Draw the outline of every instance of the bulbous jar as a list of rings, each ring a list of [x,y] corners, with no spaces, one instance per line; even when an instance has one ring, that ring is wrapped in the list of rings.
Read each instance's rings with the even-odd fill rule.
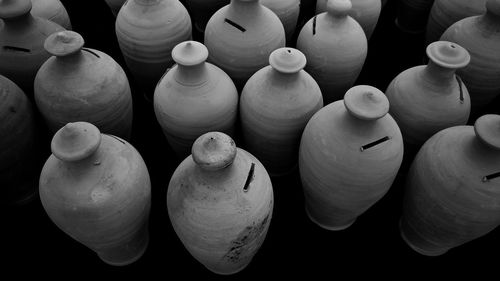
[[[192,35],[191,19],[185,7],[177,0],[131,0],[124,4],[117,17],[115,26],[118,42],[126,63],[140,88],[145,92],[146,97],[151,99],[156,85],[165,71],[172,66],[174,62],[171,56],[172,49],[179,43],[191,39]]]
[[[157,119],[170,145],[181,159],[187,157],[195,140],[205,133],[212,131],[220,131],[230,135],[234,133],[238,107],[238,93],[234,84],[227,74],[215,65],[205,62],[208,56],[208,49],[202,44],[195,41],[187,41],[177,45],[171,53],[177,64],[167,72],[157,85],[154,96],[154,108]]]
[[[390,114],[397,122],[402,132],[404,140],[407,144],[418,148],[434,134],[446,128],[466,124],[469,117],[471,104],[467,88],[455,71],[466,66],[470,60],[470,56],[464,48],[454,43],[443,41],[436,41],[427,47],[427,54],[430,59],[429,64],[414,67],[406,70],[399,74],[390,84],[386,91],[386,95],[390,103]]]
[[[280,19],[284,27],[287,41],[291,43],[291,40],[295,32],[297,25],[298,19],[300,12],[300,0],[260,0],[261,4],[272,10]]]
[[[31,15],[32,4],[30,0],[4,0],[0,2],[0,19],[4,20],[0,27],[0,74],[10,79],[24,91],[31,100],[33,97],[33,83],[37,72],[40,67],[51,55],[44,48],[44,41],[52,33],[64,30],[61,26],[48,20],[39,17],[35,17]]]
[[[72,28],[70,19],[68,14],[64,6],[60,0],[31,0],[33,6],[31,11],[32,15],[47,19],[58,24],[67,30],[71,30]]]
[[[271,53],[269,60],[270,65],[256,72],[247,82],[242,92],[240,103],[240,109],[241,129],[246,148],[261,161],[272,176],[279,176],[289,172],[296,167],[298,159],[298,150],[302,133],[308,121],[317,111],[323,107],[323,101],[321,91],[315,80],[303,69],[306,64],[306,58],[299,50],[290,48],[280,48]]]
[[[467,67],[457,70],[457,74],[462,78],[470,93],[472,105],[472,110],[473,116],[500,94],[500,78],[499,80],[500,69],[500,0],[489,0],[486,5],[487,12],[480,16],[476,16],[463,19],[455,23],[445,31],[440,40],[455,42],[468,50],[471,56],[471,61]]]
[[[127,0],[105,0],[105,1],[109,7],[115,17],[117,16],[121,8]]]
[[[0,205],[21,204],[26,203],[35,197],[39,170],[38,169],[37,135],[35,119],[32,105],[22,90],[15,83],[0,74],[0,184],[2,192],[0,199]]]
[[[352,7],[350,0],[329,0],[327,7],[328,12],[320,14],[309,20],[300,32],[297,43],[297,48],[306,55],[308,63],[305,69],[316,81],[319,85],[322,92],[325,105],[342,98],[348,89],[353,86],[364,64],[367,54],[367,39],[362,28],[353,18],[348,15]]]
[[[71,122],[82,121],[90,122],[98,127],[100,131],[126,139],[130,138],[133,114],[131,93],[128,80],[122,68],[108,55],[97,50],[87,48],[83,48],[84,40],[78,33],[71,31],[57,32],[48,37],[45,43],[46,50],[53,55],[40,68],[35,79],[35,101],[50,130],[54,133],[67,123]]]
[[[402,218],[400,222],[401,235],[408,245],[420,254],[431,256],[441,255],[453,248],[485,235],[500,224],[500,181],[498,177],[500,157],[500,115],[485,115],[476,120],[474,126],[457,126],[440,131],[427,141],[416,156],[409,171],[406,183]]]
[[[94,251],[106,263],[117,266],[127,265],[139,259],[147,248],[149,238],[148,225],[151,197],[150,179],[146,165],[138,152],[127,142],[117,137],[100,133],[94,125],[85,122],[67,123],[54,136],[51,144],[52,154],[46,162],[41,173],[39,190],[41,202],[50,219],[62,230],[76,240]]]
[[[379,0],[351,0],[352,4],[352,9],[348,14],[355,19],[359,23],[363,29],[366,35],[367,39],[370,39],[372,34],[376,27],[381,12],[382,6],[382,2]],[[328,0],[317,0],[316,14],[322,13],[327,11],[326,7]]]
[[[410,33],[421,33],[425,32],[425,30],[431,8],[435,0],[400,0],[398,4],[397,16],[396,20],[396,24],[402,31]]]
[[[403,142],[401,133],[395,120],[387,113],[389,109],[389,102],[383,93],[374,87],[361,85],[354,87],[347,92],[343,101],[334,102],[326,106],[315,114],[308,123],[302,136],[299,153],[299,168],[305,199],[307,213],[311,220],[323,228],[330,230],[341,230],[347,228],[363,213],[384,196],[391,186],[401,165],[403,156]]]
[[[217,132],[210,132],[199,137],[193,145],[192,156],[187,157],[176,169],[169,184],[167,195],[167,204],[169,217],[173,227],[179,238],[191,255],[211,271],[218,274],[233,274],[242,270],[248,265],[264,241],[271,221],[273,208],[273,191],[271,181],[263,165],[252,155],[236,146],[233,140],[227,135]]]
[[[227,73],[239,89],[242,88],[250,76],[260,69],[267,65],[270,53],[276,49],[284,47],[286,41],[284,27],[277,15],[268,8],[260,4],[258,0],[231,0],[230,4],[225,6],[216,12],[211,18],[207,24],[205,31],[205,39],[204,43],[209,51],[209,61],[215,64]]]
[[[216,12],[221,8],[229,4],[231,0],[185,0],[188,7],[192,17],[194,21],[195,28],[201,32],[204,32],[206,25],[211,17]]]

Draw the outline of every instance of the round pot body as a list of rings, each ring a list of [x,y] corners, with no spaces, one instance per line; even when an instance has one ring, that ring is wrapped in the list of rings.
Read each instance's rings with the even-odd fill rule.
[[[31,13],[35,16],[47,19],[58,24],[67,30],[71,30],[72,28],[69,16],[65,8],[60,0],[31,0],[33,7]]]

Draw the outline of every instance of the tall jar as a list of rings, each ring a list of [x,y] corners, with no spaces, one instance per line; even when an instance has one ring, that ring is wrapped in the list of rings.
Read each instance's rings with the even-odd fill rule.
[[[238,88],[242,88],[250,76],[260,69],[267,65],[270,53],[274,50],[285,46],[286,41],[284,27],[277,15],[268,8],[260,4],[258,0],[231,0],[231,3],[217,11],[211,18],[207,24],[205,32],[205,44],[209,51],[209,61],[215,64],[223,70],[231,77]]]
[[[299,169],[305,197],[306,209],[309,218],[318,225],[328,230],[341,230],[347,228],[362,214],[384,196],[391,186],[401,165],[403,156],[403,142],[401,133],[395,120],[387,113],[389,109],[389,102],[383,93],[374,87],[361,85],[354,87],[347,92],[343,101],[336,101],[326,106],[315,114],[308,123],[302,136],[299,153]]]
[[[273,11],[280,19],[285,29],[286,39],[288,43],[292,43],[291,41],[296,29],[299,15],[300,11],[300,0],[261,0],[261,4],[267,7]]]
[[[425,32],[425,30],[431,8],[435,0],[400,0],[398,4],[398,9],[397,13],[396,24],[402,31],[410,33],[421,33]]]
[[[176,169],[169,183],[167,194],[167,205],[170,221],[177,235],[191,255],[212,272],[225,275],[237,273],[245,268],[250,262],[264,241],[271,221],[273,208],[273,190],[270,178],[262,164],[252,155],[236,146],[233,140],[227,135],[217,132],[210,132],[199,137],[193,145],[192,156],[186,158]]]
[[[270,65],[256,72],[247,82],[242,92],[240,103],[240,109],[241,129],[247,149],[263,163],[271,175],[276,176],[286,174],[296,167],[298,159],[298,150],[302,133],[308,121],[317,111],[323,107],[323,101],[321,91],[318,85],[310,75],[302,69],[306,64],[306,58],[299,50],[288,48],[280,48],[271,53],[269,60]]]
[[[130,88],[127,78],[122,68],[108,55],[97,50],[87,48],[83,48],[84,40],[78,33],[71,31],[57,32],[48,37],[45,43],[46,50],[53,55],[40,68],[35,79],[35,97],[36,103],[50,130],[54,133],[68,122],[84,121],[92,123],[98,127],[100,131],[126,139],[130,138],[132,122],[132,100]]]
[[[64,6],[60,0],[31,0],[33,7],[31,11],[32,15],[47,19],[58,24],[67,30],[71,30],[72,28],[69,16]]]
[[[170,145],[181,159],[187,157],[190,153],[192,145],[197,138],[205,133],[212,131],[220,131],[233,136],[237,116],[238,102],[238,93],[234,84],[227,74],[215,65],[205,62],[208,56],[208,49],[202,44],[195,41],[187,41],[177,45],[172,52],[172,56],[177,64],[164,75],[157,85],[154,96],[154,108],[157,119]]]
[[[201,32],[204,32],[206,26],[209,20],[215,12],[216,12],[221,8],[229,4],[231,0],[185,0],[188,7],[192,17],[193,17],[194,21],[195,28]]]
[[[472,105],[472,113],[475,115],[484,107],[490,103],[494,98],[500,94],[500,78],[499,80],[500,67],[500,0],[489,0],[486,5],[486,13],[480,16],[476,16],[463,19],[450,26],[441,37],[441,40],[455,42],[468,50],[471,56],[471,62],[467,67],[458,70],[457,73],[463,80],[470,92]]]
[[[297,43],[297,48],[306,55],[308,63],[305,69],[317,82],[321,89],[323,95],[324,103],[327,104],[341,99],[349,88],[353,86],[364,64],[367,54],[367,39],[362,28],[353,18],[349,16],[352,6],[350,0],[329,0],[327,6],[327,12],[318,15],[307,22],[300,32]]]
[[[408,245],[420,254],[431,256],[441,255],[453,248],[485,235],[500,224],[500,181],[498,176],[500,157],[500,115],[485,115],[476,120],[474,126],[457,126],[443,130],[436,134],[426,142],[417,155],[411,167],[407,178],[403,211],[400,226],[402,236]]]
[[[147,98],[152,99],[154,88],[164,72],[174,64],[171,54],[173,48],[179,43],[191,39],[192,35],[191,20],[186,8],[177,0],[130,0],[124,4],[117,17],[115,26],[118,42],[126,63],[140,88],[144,91]]]
[[[455,75],[456,70],[467,66],[470,60],[470,55],[464,48],[454,43],[443,41],[437,41],[427,46],[427,54],[430,59],[429,64],[414,67],[404,71],[392,81],[386,91],[387,96],[391,105],[389,112],[399,125],[405,142],[410,145],[418,148],[434,134],[446,128],[466,124],[469,117],[471,104],[467,88],[459,76]]]
[[[10,79],[17,85],[32,99],[33,97],[33,83],[37,72],[40,67],[51,55],[44,48],[44,40],[51,34],[55,32],[65,30],[61,26],[48,20],[32,16],[30,12],[32,8],[32,4],[30,0],[4,0],[0,2],[0,19],[4,20],[0,27],[0,74]]]
[[[51,145],[52,154],[46,162],[41,173],[39,190],[42,204],[49,217],[60,229],[79,242],[96,252],[103,261],[111,265],[120,266],[129,264],[140,258],[146,249],[149,242],[148,225],[151,196],[150,180],[147,168],[139,153],[127,142],[115,136],[102,134],[94,125],[85,122],[67,123],[54,135]]]

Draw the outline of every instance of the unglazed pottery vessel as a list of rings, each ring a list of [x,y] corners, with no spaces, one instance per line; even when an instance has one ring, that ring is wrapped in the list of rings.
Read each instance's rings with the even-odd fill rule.
[[[33,7],[31,11],[32,15],[47,19],[58,24],[67,30],[71,30],[72,28],[69,16],[65,8],[60,0],[31,0]]]
[[[64,30],[61,26],[48,20],[32,16],[30,12],[32,7],[31,0],[0,0],[0,19],[4,20],[0,25],[0,74],[8,78],[21,88],[32,100],[33,94],[33,83],[37,72],[40,67],[51,55],[43,48],[45,39],[51,34],[55,32]]]
[[[297,43],[297,48],[306,55],[308,63],[305,69],[316,81],[320,87],[322,92],[325,105],[342,98],[346,92],[355,82],[364,64],[367,54],[367,40],[362,28],[353,18],[348,15],[352,7],[350,0],[329,0],[327,7],[328,12],[320,14],[309,20],[300,32]]]
[[[177,0],[132,0],[126,2],[117,17],[116,24],[116,31],[118,42],[126,63],[140,88],[145,92],[146,96],[151,99],[156,85],[165,71],[172,66],[174,62],[171,56],[172,49],[179,43],[191,39],[191,19],[185,7]]]
[[[434,134],[446,128],[466,124],[470,113],[470,98],[466,86],[455,73],[456,70],[467,66],[470,60],[470,55],[466,50],[457,44],[445,41],[437,41],[427,46],[427,54],[430,59],[429,64],[414,67],[406,70],[397,76],[385,91],[390,103],[390,114],[397,122],[402,132],[405,142],[418,148]]]
[[[54,55],[45,62],[38,72],[35,81],[35,97],[36,103],[50,130],[54,133],[68,122],[84,121],[92,123],[98,127],[103,133],[108,133],[126,139],[130,137],[132,122],[132,100],[129,83],[123,70],[111,57],[104,53],[93,49],[83,48],[84,40],[78,33],[71,31],[62,31],[54,34],[47,38],[45,45],[46,50]]]
[[[273,11],[280,19],[284,27],[286,35],[287,42],[291,42],[292,37],[295,32],[300,11],[300,0],[260,0],[261,4],[267,7]]]
[[[291,48],[280,48],[271,53],[269,60],[270,65],[256,72],[247,82],[242,93],[240,103],[241,129],[247,149],[262,162],[271,175],[281,175],[291,171],[297,165],[299,144],[302,133],[307,123],[314,113],[323,107],[323,100],[319,86],[308,73],[302,70],[306,64],[306,58],[299,50]]]
[[[211,271],[218,274],[233,274],[242,270],[248,265],[264,241],[272,217],[273,205],[273,191],[271,181],[264,167],[257,159],[247,152],[237,147],[232,139],[223,133],[211,132],[200,136],[195,142],[192,149],[192,156],[187,157],[176,169],[169,184],[167,195],[167,204],[169,217],[175,231],[190,254]]]
[[[389,109],[389,102],[383,93],[371,86],[355,86],[347,92],[343,101],[339,101],[329,104],[319,111],[311,118],[304,131],[301,141],[299,155],[299,168],[305,197],[306,209],[308,215],[313,222],[322,227],[329,230],[341,230],[349,227],[358,217],[384,196],[391,186],[401,165],[403,156],[403,142],[401,133],[395,120],[387,113]]]
[[[363,29],[369,40],[376,26],[381,12],[382,4],[380,0],[351,0],[352,4],[352,9],[348,14],[355,19],[359,23]],[[316,14],[322,13],[327,11],[327,8],[326,8],[328,0],[317,0]]]
[[[260,69],[268,64],[268,59],[271,52],[277,49],[285,46],[285,33],[283,25],[277,15],[268,8],[260,4],[258,0],[232,0],[230,4],[222,8],[215,13],[209,21],[205,30],[205,44],[209,51],[209,61],[215,64],[223,70],[231,77],[238,88],[242,88],[250,76]]]
[[[112,12],[115,17],[117,16],[121,8],[127,0],[105,0],[105,1],[108,5]]]
[[[0,74],[0,183],[2,194],[0,198],[0,205],[15,204],[21,204],[26,202],[35,197],[38,177],[37,162],[37,135],[34,112],[31,104],[22,90],[10,80]]]
[[[127,142],[115,136],[102,134],[94,125],[85,122],[67,123],[54,135],[51,145],[52,153],[42,170],[39,189],[41,202],[50,219],[62,230],[73,238],[96,252],[103,261],[109,264],[119,266],[130,264],[140,258],[146,249],[149,242],[148,225],[151,196],[150,180],[147,168],[139,153]]]
[[[421,33],[425,31],[426,26],[428,19],[430,11],[435,0],[400,0],[398,4],[398,9],[397,13],[396,24],[402,31],[410,33]]]
[[[194,142],[199,136],[211,131],[220,131],[232,135],[234,131],[238,106],[238,93],[234,84],[226,73],[213,64],[205,62],[208,56],[207,48],[201,43],[194,41],[187,41],[177,45],[174,49],[172,55],[177,65],[167,72],[157,85],[154,96],[154,107],[157,119],[170,145],[182,160],[189,155]]]
[[[475,113],[488,104],[497,96],[500,94],[500,26],[500,0],[489,0],[486,5],[487,12],[480,16],[471,17],[460,20],[448,28],[442,36],[441,40],[455,42],[468,50],[471,56],[471,62],[467,67],[458,70],[457,74],[462,78],[470,93],[472,105],[472,111]]]
[[[204,32],[207,23],[214,13],[218,11],[221,8],[229,4],[231,0],[185,0],[191,14],[191,16],[194,20],[194,24],[198,31]]]
[[[500,224],[500,181],[498,177],[500,158],[500,115],[486,115],[481,117],[476,121],[474,126],[458,126],[446,129],[436,134],[426,142],[417,155],[411,167],[407,178],[405,200],[400,226],[402,236],[408,245],[416,251],[424,255],[435,256],[443,254],[453,248],[480,237],[488,233]]]

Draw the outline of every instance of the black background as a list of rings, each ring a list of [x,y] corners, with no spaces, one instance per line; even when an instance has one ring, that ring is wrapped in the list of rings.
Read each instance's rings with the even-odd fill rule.
[[[153,274],[166,279],[186,277],[255,279],[271,276],[287,278],[301,275],[333,278],[357,276],[379,277],[398,276],[406,279],[421,274],[432,277],[437,273],[458,276],[463,273],[486,274],[498,277],[496,263],[500,262],[500,230],[497,229],[483,237],[454,249],[439,257],[428,257],[417,254],[406,245],[400,237],[398,226],[404,191],[403,180],[412,156],[405,154],[405,161],[394,184],[385,197],[357,219],[351,227],[344,231],[332,232],[321,229],[310,221],[305,214],[302,190],[298,174],[273,180],[275,203],[273,216],[267,237],[262,247],[248,267],[238,274],[226,277],[213,274],[196,261],[185,249],[171,227],[166,208],[166,192],[169,180],[174,170],[180,162],[170,149],[155,118],[152,105],[143,99],[125,65],[116,40],[114,23],[115,19],[104,0],[63,0],[72,22],[73,29],[84,37],[87,47],[100,50],[112,56],[127,72],[133,90],[134,102],[134,125],[131,143],[136,147],[146,161],[152,181],[152,206],[150,220],[150,244],[144,256],[135,263],[124,267],[115,267],[104,264],[94,253],[65,234],[52,223],[44,211],[38,198],[25,206],[7,208],[1,212],[1,257],[0,269],[15,272],[18,276],[47,274],[56,277],[68,277],[94,273],[96,278],[109,274],[116,277],[130,277],[133,272],[145,277]],[[377,27],[369,43],[369,52],[365,66],[356,84],[372,85],[384,91],[392,79],[401,71],[424,62],[423,34],[410,35],[400,32],[395,25],[397,0],[391,0],[383,10]],[[315,0],[304,2],[299,27],[312,16]],[[498,100],[483,112],[498,113]],[[50,147],[47,142],[43,153],[47,158],[50,153]],[[195,34],[193,38],[203,41],[201,34]],[[473,124],[474,117],[468,123]]]

